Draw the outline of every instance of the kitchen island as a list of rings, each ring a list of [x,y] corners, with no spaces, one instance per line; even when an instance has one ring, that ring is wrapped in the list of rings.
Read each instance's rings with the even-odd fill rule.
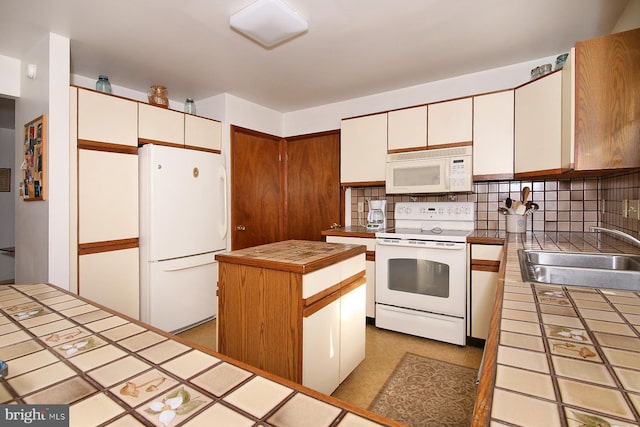
[[[0,285],[0,359],[7,361],[9,372],[7,377],[0,379],[0,404],[70,404],[70,426],[209,426],[213,425],[238,426],[268,425],[279,426],[339,426],[344,427],[395,426],[399,424],[267,373],[120,314],[50,284]]]
[[[627,291],[523,282],[517,253],[519,249],[640,254],[640,249],[622,240],[594,233],[540,232],[522,234],[481,232],[469,238],[478,240],[506,237],[505,258],[501,265],[501,277],[496,296],[474,415],[474,426],[496,425],[529,426],[568,426],[599,425],[638,426],[640,422],[640,293]]]
[[[311,241],[289,240],[234,251],[217,255],[219,266],[218,295],[219,299],[218,322],[218,352],[326,394],[330,394],[364,358],[366,317],[365,312],[366,297],[365,246],[359,245]]]

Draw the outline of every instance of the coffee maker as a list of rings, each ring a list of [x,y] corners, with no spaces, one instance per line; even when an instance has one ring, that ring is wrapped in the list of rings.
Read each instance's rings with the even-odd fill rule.
[[[386,208],[387,200],[368,200],[369,208],[367,219],[367,229],[374,230],[382,230],[386,229],[387,221],[386,212]]]

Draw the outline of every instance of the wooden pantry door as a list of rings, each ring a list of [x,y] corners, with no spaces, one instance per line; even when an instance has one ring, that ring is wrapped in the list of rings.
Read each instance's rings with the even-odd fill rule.
[[[338,130],[314,134],[290,137],[285,140],[278,137],[233,126],[231,130],[231,249],[235,250],[287,239],[323,240],[322,231],[328,229],[335,223],[342,223],[343,204],[341,194],[339,174],[340,168],[340,135]]]
[[[284,216],[282,199],[284,195],[282,190],[280,160],[280,150],[284,143],[281,138],[231,125],[230,154],[231,249],[236,250],[268,243],[284,240]]]

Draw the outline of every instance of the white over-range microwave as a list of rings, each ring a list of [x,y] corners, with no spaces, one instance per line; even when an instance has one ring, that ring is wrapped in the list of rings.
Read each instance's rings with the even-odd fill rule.
[[[386,193],[392,194],[446,193],[451,192],[472,192],[472,146],[463,146],[411,152],[388,154],[386,162]]]

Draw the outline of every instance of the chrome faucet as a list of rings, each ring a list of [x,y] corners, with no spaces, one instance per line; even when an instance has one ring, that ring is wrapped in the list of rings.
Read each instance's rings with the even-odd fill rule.
[[[631,241],[637,245],[640,246],[640,240],[632,236],[631,235],[618,230],[610,229],[601,227],[591,226],[589,230],[592,232],[597,231],[613,234],[627,239]]]

